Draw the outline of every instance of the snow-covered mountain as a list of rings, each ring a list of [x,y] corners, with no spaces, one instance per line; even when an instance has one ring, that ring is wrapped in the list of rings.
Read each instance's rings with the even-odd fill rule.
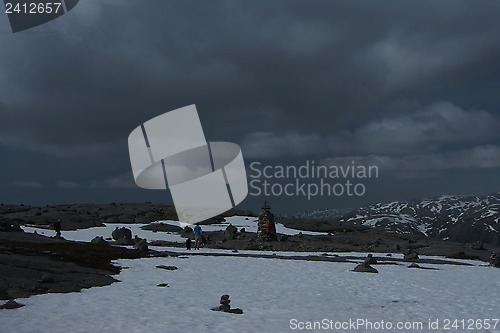
[[[340,218],[354,210],[351,208],[345,208],[343,209],[320,209],[297,212],[290,214],[285,214],[281,216],[295,218],[302,218],[325,219],[336,219]]]
[[[402,202],[377,203],[353,210],[339,217],[339,210],[331,210],[332,214],[328,214],[328,210],[323,210],[318,214],[312,212],[303,217],[319,219],[329,219],[352,225],[372,227],[395,233],[423,234],[445,240],[449,239],[460,242],[473,242],[481,240],[486,243],[500,244],[500,192],[484,196],[442,196],[437,198]]]

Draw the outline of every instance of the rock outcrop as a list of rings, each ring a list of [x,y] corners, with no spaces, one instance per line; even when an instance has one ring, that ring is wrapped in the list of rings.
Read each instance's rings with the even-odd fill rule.
[[[124,227],[118,228],[120,227],[116,227],[114,231],[112,233],[112,238],[117,241],[124,239],[130,241],[132,240],[132,231],[129,229]]]
[[[224,233],[226,240],[231,240],[236,238],[237,230],[237,228],[231,224],[229,224],[229,226],[225,229]]]
[[[12,309],[19,308],[25,305],[17,302],[14,300],[10,300],[5,303],[6,304],[0,305],[0,309]]]
[[[93,244],[100,245],[109,246],[109,244],[104,238],[100,236],[97,236],[91,240],[92,245]]]
[[[148,244],[146,240],[147,239],[141,239],[140,241],[135,244],[134,243],[134,248],[135,248],[141,251],[147,251],[148,249]]]
[[[378,270],[374,268],[369,265],[363,263],[358,265],[352,270],[355,272],[361,272],[374,273],[378,273]]]

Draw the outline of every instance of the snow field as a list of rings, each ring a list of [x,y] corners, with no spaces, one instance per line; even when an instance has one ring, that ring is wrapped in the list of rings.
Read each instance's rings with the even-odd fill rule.
[[[441,270],[421,270],[391,265],[378,266],[379,274],[350,272],[355,264],[252,258],[191,256],[187,258],[152,258],[133,260],[117,260],[118,264],[127,267],[117,277],[121,282],[109,286],[89,289],[79,293],[38,295],[20,301],[27,306],[14,310],[0,312],[0,332],[14,326],[17,332],[187,332],[291,332],[290,320],[295,318],[300,321],[319,321],[326,318],[336,321],[345,321],[361,318],[373,321],[421,321],[427,323],[429,319],[473,319],[498,318],[500,305],[500,270],[489,267],[441,265],[427,265]],[[223,294],[231,295],[231,306],[244,309],[244,315],[231,314],[211,311]],[[155,265],[175,265],[180,269],[173,271],[159,269]],[[161,283],[169,283],[169,288],[156,287]],[[500,332],[500,326],[495,330],[482,330],[486,332]]]

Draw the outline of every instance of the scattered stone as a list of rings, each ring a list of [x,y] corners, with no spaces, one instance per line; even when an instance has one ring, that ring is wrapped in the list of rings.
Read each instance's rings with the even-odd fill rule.
[[[100,245],[109,246],[109,244],[104,238],[100,236],[97,236],[91,240],[92,245],[93,244]]]
[[[238,253],[239,251],[235,249],[236,250],[232,250],[233,253]]]
[[[14,300],[10,300],[8,301],[2,305],[0,305],[0,309],[12,309],[19,308],[25,305],[17,302]]]
[[[361,272],[374,273],[378,273],[378,270],[368,265],[366,265],[363,263],[358,265],[352,270],[355,272]]]
[[[392,257],[392,254],[390,253],[385,256],[389,257]]]
[[[410,252],[404,255],[404,261],[409,261],[418,260],[419,258],[418,254],[414,252]]]
[[[438,270],[437,268],[425,267],[419,265],[415,263],[413,263],[409,265],[408,268],[414,268],[428,270]]]
[[[229,224],[229,226],[225,229],[224,233],[225,237],[227,240],[231,240],[236,238],[237,228],[231,224]]]
[[[165,283],[161,283],[161,284],[156,285],[159,287],[169,287],[169,284]]]
[[[156,267],[158,268],[168,270],[176,270],[179,268],[175,266],[159,265],[157,266]]]
[[[246,231],[246,230],[243,226],[240,230],[241,233],[245,233]]]
[[[148,245],[146,239],[142,239],[141,241],[135,244],[134,243],[134,248],[135,248],[141,251],[147,251],[148,249]]]

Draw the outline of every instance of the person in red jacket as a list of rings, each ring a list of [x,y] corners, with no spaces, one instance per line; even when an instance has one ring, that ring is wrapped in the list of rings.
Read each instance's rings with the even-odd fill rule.
[[[266,236],[268,240],[271,238],[271,228],[272,230],[271,222],[268,220],[267,219],[265,231],[266,231]]]

